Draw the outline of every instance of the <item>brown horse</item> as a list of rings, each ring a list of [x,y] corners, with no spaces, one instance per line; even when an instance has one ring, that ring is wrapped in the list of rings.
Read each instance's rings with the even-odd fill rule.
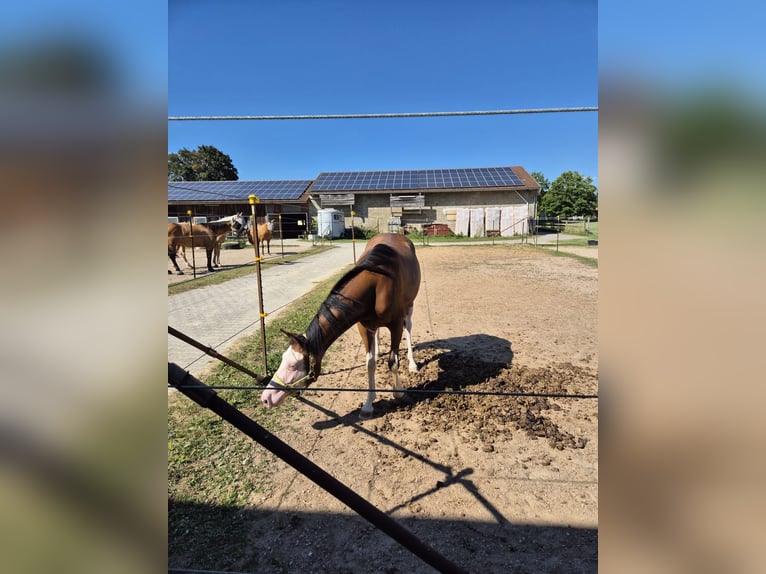
[[[266,243],[268,253],[270,254],[270,243],[274,227],[275,221],[269,220],[268,213],[265,218],[265,222],[257,224],[258,239],[260,244],[259,246],[261,254],[263,254],[263,244]],[[248,229],[248,236],[251,244],[255,245],[255,240],[253,227],[251,225]]]
[[[244,228],[246,219],[240,213],[225,219],[205,224],[193,224],[190,232],[190,223],[168,223],[168,255],[179,275],[183,274],[177,263],[176,258],[179,248],[183,248],[182,256],[188,267],[192,267],[185,255],[185,247],[204,247],[206,251],[208,272],[213,272],[212,257],[216,249],[220,250],[220,245],[228,232],[232,230],[238,231]]]
[[[230,232],[233,231],[238,233],[246,228],[247,221],[239,211],[237,214],[214,221],[203,224],[211,230],[216,236],[216,242],[213,251],[212,263],[213,267],[220,267],[220,254],[221,246]],[[178,245],[178,252],[184,260],[189,268],[193,268],[186,257],[185,249],[185,245]],[[186,227],[182,228],[188,237],[188,223],[179,224]]]
[[[304,335],[285,332],[291,343],[283,355],[281,365],[260,398],[266,407],[279,406],[291,387],[307,385],[315,381],[320,373],[322,359],[329,346],[356,322],[365,347],[369,391],[360,415],[364,419],[372,415],[375,396],[375,380],[376,334],[380,327],[387,327],[391,334],[391,348],[388,357],[388,366],[393,375],[394,397],[401,398],[403,394],[398,371],[399,367],[398,352],[403,330],[406,335],[408,349],[409,371],[417,372],[413,353],[411,336],[413,303],[420,286],[420,268],[412,242],[401,234],[380,234],[371,239],[354,267],[337,282],[309,325]]]

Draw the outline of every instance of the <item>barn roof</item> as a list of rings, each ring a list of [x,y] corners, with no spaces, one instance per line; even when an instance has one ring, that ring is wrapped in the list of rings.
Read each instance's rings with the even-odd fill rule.
[[[168,201],[172,203],[193,202],[238,203],[247,202],[250,194],[257,195],[260,201],[300,201],[311,193],[356,193],[369,194],[395,192],[430,191],[442,191],[455,192],[493,189],[540,190],[539,184],[521,166],[504,166],[498,167],[373,171],[321,172],[316,180],[262,180],[240,181],[168,181]]]
[[[525,190],[530,189],[539,189],[539,184],[520,166],[504,166],[498,167],[437,169],[419,170],[330,172],[322,172],[308,189],[306,193],[322,192],[326,193],[339,192],[372,193],[395,191],[429,190],[452,191],[463,191],[492,188]]]
[[[168,181],[168,201],[184,202],[188,201],[223,202],[247,202],[249,194],[254,194],[262,201],[297,201],[312,182],[312,180],[246,180],[241,181]]]

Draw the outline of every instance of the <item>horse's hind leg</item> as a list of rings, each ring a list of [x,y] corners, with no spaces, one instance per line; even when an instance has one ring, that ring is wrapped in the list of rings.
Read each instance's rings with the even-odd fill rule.
[[[366,364],[367,370],[369,391],[366,400],[361,409],[360,418],[370,418],[373,413],[373,402],[376,398],[375,387],[375,372],[376,366],[375,343],[375,332],[369,330],[363,327],[361,323],[357,323],[358,329],[365,347],[366,355]]]
[[[171,261],[173,264],[176,270],[177,274],[182,275],[184,274],[178,265],[176,259],[176,251],[177,250],[170,246],[168,248],[168,256]]]
[[[388,363],[389,370],[392,374],[393,378],[394,398],[400,399],[404,396],[399,377],[399,360],[398,356],[399,346],[401,340],[403,324],[399,324],[389,328],[391,335],[391,349],[389,354]]]
[[[177,249],[180,253],[188,268],[193,269],[194,269],[194,267],[188,260],[185,254],[185,247],[181,244]]]
[[[412,342],[412,318],[413,308],[411,305],[404,320],[404,331],[407,343],[407,354],[409,365],[409,372],[418,372],[418,368],[414,358]]]

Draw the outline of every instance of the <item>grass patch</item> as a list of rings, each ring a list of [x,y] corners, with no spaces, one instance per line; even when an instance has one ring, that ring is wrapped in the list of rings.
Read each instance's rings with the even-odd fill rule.
[[[177,283],[168,285],[168,295],[172,295],[207,286],[222,283],[229,280],[249,275],[256,272],[256,267],[254,262],[234,268],[218,271],[214,273],[209,273],[200,277]],[[315,246],[304,252],[287,255],[283,258],[266,260],[261,263],[261,269],[294,261],[307,256],[318,254],[333,248],[330,244],[329,245]]]
[[[585,247],[589,246],[587,242],[594,239],[590,236],[585,236],[581,238],[569,239],[562,239],[558,241],[559,246],[581,246]],[[546,248],[551,246],[555,247],[556,243],[548,243],[546,244],[540,244]]]
[[[168,521],[171,532],[190,520],[190,509],[196,505],[224,507],[240,507],[246,505],[251,494],[269,492],[273,485],[267,468],[276,458],[248,437],[212,413],[178,393],[174,392],[168,394],[168,494],[169,500]],[[248,337],[226,356],[258,373],[273,373],[279,365],[287,340],[280,330],[303,332],[313,318],[318,308],[342,273],[319,284],[310,292],[297,300],[280,316],[270,321],[266,328],[268,369],[263,368],[259,334]],[[294,401],[288,400],[280,409],[265,409],[259,404],[260,390],[218,390],[218,394],[270,431],[283,434],[299,432],[300,417]],[[251,386],[256,383],[246,374],[219,362],[202,380],[206,385]]]
[[[555,244],[552,245],[538,245],[538,247],[544,248],[544,250],[554,256],[571,258],[579,261],[589,267],[598,268],[598,259],[589,257],[582,256],[562,251],[555,251]],[[560,241],[560,245],[564,245],[564,243]]]
[[[590,239],[598,240],[598,221],[588,223],[588,231],[586,232],[584,228],[584,224],[567,224],[562,232],[563,233],[574,235],[582,235]]]

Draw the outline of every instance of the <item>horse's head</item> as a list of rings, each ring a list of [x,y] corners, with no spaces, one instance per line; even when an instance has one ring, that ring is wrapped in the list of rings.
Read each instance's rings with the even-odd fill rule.
[[[283,354],[281,364],[262,394],[261,400],[265,407],[274,407],[279,406],[290,392],[290,387],[304,387],[315,381],[318,375],[319,367],[316,357],[309,352],[307,340],[305,336],[282,330],[290,338],[290,344]]]
[[[245,229],[247,225],[247,219],[243,216],[241,212],[239,212],[232,216],[231,223],[231,228],[234,232],[239,233]]]

